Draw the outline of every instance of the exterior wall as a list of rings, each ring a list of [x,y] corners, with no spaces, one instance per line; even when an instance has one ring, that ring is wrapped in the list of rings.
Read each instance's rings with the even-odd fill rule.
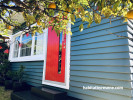
[[[68,95],[71,96],[82,99],[87,100],[131,100],[132,96],[131,95],[131,65],[130,58],[131,58],[130,54],[132,53],[129,48],[132,46],[130,45],[129,44],[129,40],[125,38],[118,37],[109,33],[113,33],[119,35],[128,36],[127,31],[127,23],[123,23],[123,21],[119,19],[114,19],[110,24],[109,20],[104,20],[100,23],[102,24],[97,24],[93,23],[89,29],[86,28],[88,24],[84,23],[85,28],[83,32],[79,32],[78,26],[82,23],[79,19],[73,27],[72,25],[72,30],[73,34],[71,40],[71,51],[70,72],[70,88],[68,91]],[[13,70],[17,70],[20,66],[20,65],[24,65],[26,67],[25,72],[26,70],[25,80],[30,84],[34,86],[41,86],[42,81],[43,67],[43,61],[38,61],[40,62],[20,62],[12,63],[12,68]],[[125,89],[121,90],[83,90],[83,86],[121,86]]]
[[[130,78],[131,73],[130,68],[130,64],[129,59],[130,61],[129,50],[128,39],[120,37],[118,37],[115,35],[109,34],[111,33],[119,35],[127,36],[127,23],[123,23],[123,21],[119,19],[114,19],[110,24],[109,20],[103,20],[101,24],[95,24],[95,23],[88,29],[86,28],[88,24],[84,24],[85,29],[83,32],[79,32],[77,27],[82,23],[80,21],[76,22],[72,29],[73,34],[71,40],[71,48],[70,75],[70,91],[68,91],[68,94],[75,97],[86,100],[131,100],[132,95],[131,94],[131,76]],[[125,89],[121,90],[83,90],[83,86],[107,86],[111,87],[117,86],[121,86]]]
[[[28,83],[29,84],[35,86],[41,86],[42,82],[43,67],[43,61],[39,61],[35,62],[15,62],[11,63],[12,69],[13,70],[15,71],[19,69],[21,64],[22,65],[25,67],[25,73],[24,78]]]

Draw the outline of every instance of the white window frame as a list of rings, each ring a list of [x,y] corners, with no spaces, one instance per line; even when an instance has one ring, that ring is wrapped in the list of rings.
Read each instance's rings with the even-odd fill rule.
[[[45,43],[44,49],[45,47],[44,52],[45,52],[44,55],[44,64],[43,71],[42,84],[48,85],[61,88],[65,89],[69,89],[70,75],[70,49],[71,41],[71,37],[70,33],[66,35],[66,49],[65,64],[65,83],[58,82],[46,80],[45,79],[46,64],[47,52],[47,46],[48,34],[48,30],[47,28],[46,33],[47,33],[45,38],[44,41],[45,39],[44,43]],[[68,23],[67,28],[70,32],[71,30],[71,23]]]
[[[30,61],[39,61],[44,60],[44,48],[45,50],[44,45],[45,44],[43,41],[43,53],[40,55],[34,55],[33,51],[34,52],[33,50],[35,45],[34,40],[35,42],[35,36],[32,36],[32,45],[31,49],[32,47],[31,51],[31,55],[30,56],[26,56],[20,57],[20,51],[21,47],[19,47],[18,57],[13,58],[15,57],[13,57],[14,53],[14,41],[17,36],[20,36],[20,42],[22,39],[22,35],[26,33],[22,31],[19,31],[19,32],[11,36],[11,42],[10,46],[9,61],[11,62],[15,62]],[[44,35],[43,40],[46,34],[46,29],[42,32],[44,32],[43,35],[44,33],[43,37]]]

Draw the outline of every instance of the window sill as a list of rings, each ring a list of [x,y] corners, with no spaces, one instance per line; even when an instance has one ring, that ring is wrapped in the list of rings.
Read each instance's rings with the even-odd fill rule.
[[[28,56],[15,58],[12,58],[8,61],[13,62],[19,62],[32,61],[39,61],[43,60],[44,62],[44,57],[41,55],[35,55],[33,56]]]

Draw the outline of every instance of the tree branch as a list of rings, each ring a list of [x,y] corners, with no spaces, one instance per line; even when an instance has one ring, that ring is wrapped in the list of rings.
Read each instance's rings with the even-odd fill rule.
[[[110,33],[107,29],[106,31],[110,34],[112,34],[118,37],[125,38],[129,39],[129,40],[133,41],[133,39],[129,37],[125,36],[119,35],[112,33]]]
[[[14,25],[9,22],[0,15],[0,19],[1,19],[6,23],[14,27]]]
[[[23,6],[21,7],[29,9],[29,6],[28,6],[23,2],[19,0],[14,0],[14,3],[18,6]]]
[[[5,8],[17,11],[18,12],[22,12],[23,10],[23,8],[18,6],[10,6],[12,7],[2,4],[0,4],[0,8]]]

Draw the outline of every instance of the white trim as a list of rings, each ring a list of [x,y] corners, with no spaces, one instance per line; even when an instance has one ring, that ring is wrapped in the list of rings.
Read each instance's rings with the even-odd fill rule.
[[[11,60],[13,55],[12,56],[13,52],[13,47],[12,49],[13,45],[12,47],[13,43],[12,42],[9,43],[10,49],[9,56],[8,60],[10,61]],[[13,35],[11,35],[10,40],[11,42],[13,40]]]
[[[35,36],[33,36],[32,39],[32,43],[31,52],[31,56],[35,55],[34,54],[34,48],[35,44],[34,46],[35,42]]]
[[[31,56],[27,56],[15,58],[13,58],[9,61],[11,62],[19,62],[32,61],[37,61],[44,60],[44,57],[41,55],[35,55]]]
[[[133,48],[129,46],[130,45],[131,45],[133,44],[133,42],[132,41],[128,39],[128,43],[129,45],[128,46],[129,50],[129,51],[133,51]],[[132,88],[133,88],[133,84],[132,79],[133,81],[133,75],[131,74],[130,73],[131,83],[130,81],[131,87]],[[129,24],[132,28],[133,26],[131,22],[129,22],[132,21],[133,23],[133,20],[130,20],[130,21],[128,19],[127,24]],[[130,33],[129,35],[129,32],[127,32],[127,37],[132,38],[133,38],[133,37]],[[131,59],[133,58],[133,57],[132,53],[129,53],[129,55],[130,59]],[[133,61],[131,60],[130,61],[129,59],[130,65],[131,66],[133,66]],[[127,30],[130,31],[132,31],[131,28],[130,29],[128,25],[127,26]],[[130,68],[130,72],[133,73],[133,68],[131,67]],[[131,92],[133,92],[132,90]]]
[[[33,54],[34,50],[33,52],[34,46],[34,44],[33,44],[35,40],[34,41],[35,37],[33,35],[32,40],[32,45],[31,49],[32,47],[31,52],[31,56],[28,56],[20,57],[20,53],[21,47],[19,47],[18,57],[14,58],[13,56],[14,52],[13,53],[14,47],[14,39],[18,36],[20,36],[20,41],[22,41],[22,35],[26,33],[22,31],[19,31],[19,32],[11,36],[11,40],[12,42],[10,46],[9,60],[11,62],[18,62],[31,61],[38,61],[42,60],[43,62],[44,58],[44,55],[43,57],[44,51],[43,54],[39,55],[35,55]]]
[[[21,46],[19,48],[18,54],[18,58],[20,58]],[[22,35],[24,34],[20,34],[20,42],[22,42]],[[15,40],[15,37],[14,38]],[[14,43],[13,42],[13,44],[14,44]],[[14,46],[13,47],[14,49]]]
[[[44,55],[44,64],[43,71],[42,84],[44,84],[57,87],[67,89],[69,89],[69,83],[70,79],[69,81],[70,73],[70,47],[71,39],[70,32],[67,36],[66,34],[66,55],[65,59],[66,57],[65,62],[65,83],[58,82],[46,80],[45,79],[46,64],[47,52],[47,47],[48,33],[48,28],[47,31],[45,32],[47,32],[45,37],[45,41],[44,44],[45,42],[44,49],[45,47],[44,52],[45,52]],[[68,25],[67,29],[71,30],[71,23],[68,23]]]
[[[70,53],[71,41],[71,37],[70,33],[69,33],[66,38],[66,52],[67,50],[66,55],[66,59],[65,63],[66,62],[65,66],[66,70],[65,73],[66,77],[65,75],[66,82],[66,86],[68,90],[69,89],[69,85],[70,79],[69,81],[70,77]],[[67,30],[71,31],[71,23],[68,23],[68,27],[69,29]]]

